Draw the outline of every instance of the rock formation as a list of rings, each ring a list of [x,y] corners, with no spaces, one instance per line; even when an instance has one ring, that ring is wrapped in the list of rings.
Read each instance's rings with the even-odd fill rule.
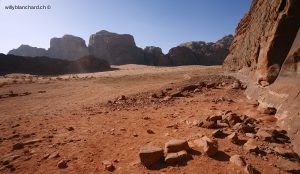
[[[27,73],[39,75],[55,75],[71,73],[81,73],[94,72],[105,71],[110,70],[110,66],[107,61],[96,58],[92,56],[86,56],[73,61],[57,59],[45,57],[24,57],[12,55],[8,55],[0,54],[0,75],[3,75],[11,73]]]
[[[229,51],[229,48],[231,43],[233,39],[233,35],[228,35],[214,43],[211,42],[207,43],[202,41],[198,42],[189,42],[181,44],[182,45],[179,46],[188,48],[193,51],[195,55],[197,58],[198,64],[205,65],[218,65],[222,64]]]
[[[160,47],[148,46],[144,50],[136,46],[133,36],[126,34],[121,34],[113,33],[103,30],[90,36],[89,44],[88,48],[82,38],[70,35],[65,35],[61,38],[52,38],[50,42],[50,48],[47,50],[23,45],[16,49],[10,51],[9,54],[21,56],[30,56],[28,57],[44,56],[61,59],[72,60],[88,55],[92,55],[98,58],[106,60],[111,64],[119,65],[124,64],[141,64],[157,66],[169,66],[192,65],[219,65],[223,63],[224,59],[228,53],[229,46],[234,36],[230,35],[226,36],[215,43],[197,42],[190,42],[184,43],[176,47],[170,49],[168,54],[164,55]]]
[[[16,49],[14,49],[8,52],[8,54],[16,55],[19,56],[32,57],[47,56],[47,52],[46,49],[34,47],[32,47],[28,45],[22,45]]]
[[[246,92],[249,97],[257,99],[262,107],[273,107],[277,108],[276,116],[278,119],[278,123],[282,128],[287,130],[294,146],[295,151],[300,155],[300,113],[299,109],[300,99],[299,94],[300,92],[299,87],[300,83],[299,78],[299,58],[300,36],[299,30],[300,22],[300,1],[296,0],[284,0],[272,1],[254,0],[249,11],[240,22],[236,30],[236,35],[230,49],[230,51],[224,62],[224,68],[231,71],[238,71],[243,72],[237,76],[244,79],[249,79],[248,87]]]
[[[146,65],[149,65],[156,66],[160,64],[160,61],[164,55],[161,48],[153,46],[148,46],[146,47],[145,47],[143,51],[144,51],[144,60]]]
[[[106,60],[110,62],[109,63],[118,65],[121,64],[143,64],[144,62],[144,58],[143,60],[144,55],[142,49],[137,47],[134,40],[133,36],[132,36],[128,34],[123,34],[121,35],[103,30],[99,32],[90,36],[89,44],[89,48],[90,54],[95,56]]]
[[[70,35],[65,35],[61,38],[52,38],[50,41],[50,47],[48,51],[48,56],[53,58],[57,58],[69,60],[74,60],[81,57],[89,55],[88,49],[86,46],[85,42],[82,38]]]

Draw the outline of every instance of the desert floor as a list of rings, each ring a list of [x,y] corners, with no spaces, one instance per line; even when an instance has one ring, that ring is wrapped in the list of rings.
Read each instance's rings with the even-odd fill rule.
[[[256,102],[248,99],[245,95],[243,89],[231,89],[235,79],[224,75],[220,66],[210,66],[155,67],[136,65],[115,66],[118,70],[114,71],[84,74],[55,76],[38,76],[22,74],[12,74],[0,77],[0,173],[112,173],[106,170],[102,162],[108,159],[115,167],[114,173],[172,173],[185,174],[204,173],[208,174],[225,173],[245,173],[244,168],[233,164],[229,160],[230,156],[238,154],[243,156],[246,162],[254,167],[257,172],[269,174],[282,173],[300,173],[299,159],[285,155],[274,153],[273,148],[277,147],[289,150],[291,148],[288,142],[282,143],[268,142],[255,138],[262,152],[257,153],[249,153],[242,145],[250,138],[243,133],[237,132],[241,143],[233,144],[226,138],[213,138],[212,133],[215,129],[209,129],[197,126],[198,122],[204,121],[207,117],[215,115],[224,115],[230,111],[239,115],[244,115],[256,119],[259,123],[256,127],[278,129],[275,124],[276,118],[258,111]],[[172,165],[163,164],[149,169],[140,164],[138,154],[141,147],[149,144],[163,148],[165,143],[172,139],[182,139],[187,140],[193,150],[189,155],[187,161]],[[217,140],[219,149],[218,153],[213,157],[208,157],[202,153],[202,149],[194,145],[192,141],[203,136]],[[195,84],[199,85],[202,81],[207,85],[196,90],[186,91],[180,91],[183,88]],[[63,169],[58,168],[58,162],[64,159],[67,161],[67,167]],[[230,127],[221,128],[225,133],[229,134],[235,131]],[[178,91],[183,93],[180,98],[173,95]],[[25,146],[13,149],[20,143]]]

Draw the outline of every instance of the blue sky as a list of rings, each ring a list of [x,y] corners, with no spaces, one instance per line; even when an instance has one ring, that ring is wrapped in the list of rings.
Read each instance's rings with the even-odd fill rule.
[[[130,34],[134,36],[137,46],[144,48],[145,46],[152,45],[161,47],[166,54],[171,47],[176,46],[183,42],[192,41],[215,41],[228,34],[233,34],[237,25],[240,20],[248,10],[251,4],[251,0],[0,0],[0,19],[1,23],[0,32],[0,53],[6,53],[10,50],[18,47],[22,44],[26,44],[37,47],[49,48],[50,44],[50,38],[55,37],[61,37],[65,34],[70,34],[81,37],[86,40],[86,44],[88,44],[89,36],[101,30],[106,30],[122,34]],[[51,9],[41,10],[9,10],[4,8],[9,5],[40,5],[51,6]]]

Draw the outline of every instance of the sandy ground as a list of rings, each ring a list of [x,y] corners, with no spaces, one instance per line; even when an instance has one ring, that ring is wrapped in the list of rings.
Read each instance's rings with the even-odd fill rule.
[[[231,79],[222,81],[223,85],[217,88],[204,88],[199,91],[191,92],[184,97],[174,97],[168,100],[163,97],[153,98],[153,94],[159,94],[163,91],[175,91],[184,85],[195,84],[204,80],[216,80],[214,75],[222,74],[221,67],[190,66],[176,67],[151,67],[136,65],[116,66],[119,70],[108,72],[48,77],[35,76],[20,74],[13,74],[0,77],[0,155],[1,164],[0,173],[108,173],[102,163],[105,159],[112,162],[115,167],[114,173],[213,173],[245,173],[244,169],[229,162],[230,156],[237,154],[243,155],[246,161],[254,167],[261,173],[299,173],[300,169],[299,163],[273,153],[261,154],[253,154],[244,150],[241,144],[233,144],[225,138],[217,139],[219,146],[219,151],[214,158],[203,155],[198,147],[193,147],[195,151],[190,154],[188,161],[177,165],[169,166],[164,164],[158,167],[148,169],[139,163],[138,153],[141,147],[149,144],[161,147],[169,140],[176,138],[191,141],[196,138],[205,135],[210,137],[214,129],[207,129],[190,124],[197,120],[205,120],[209,115],[222,114],[230,110],[240,115],[246,115],[261,121],[260,126],[269,127],[276,127],[273,117],[258,112],[252,101],[247,100],[243,90],[234,90],[230,88]],[[65,158],[68,168],[61,169],[56,165]],[[13,145],[31,141],[20,149],[13,150]],[[281,146],[273,143],[262,142],[262,146]],[[239,134],[240,139],[244,141],[248,139],[244,134]],[[124,100],[116,99],[122,95],[126,96]],[[290,147],[289,143],[282,146]],[[223,131],[231,131],[229,128]]]

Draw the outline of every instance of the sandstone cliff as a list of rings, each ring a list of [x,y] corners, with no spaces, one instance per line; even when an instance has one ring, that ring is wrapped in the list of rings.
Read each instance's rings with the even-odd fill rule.
[[[8,54],[16,55],[19,56],[34,57],[43,56],[47,56],[47,50],[42,48],[32,47],[28,45],[22,45],[16,49],[14,49],[8,52]]]
[[[300,35],[299,31],[300,21],[300,1],[296,0],[282,0],[274,1],[254,0],[249,11],[240,22],[236,30],[236,35],[230,49],[230,51],[224,62],[224,68],[230,71],[238,71],[242,73],[238,76],[244,79],[249,79],[248,88],[246,92],[249,97],[257,99],[263,107],[277,107],[277,112],[278,124],[284,129],[288,131],[294,145],[294,150],[300,155],[300,111],[299,107],[300,102],[299,89],[300,84],[299,71],[299,49]]]
[[[86,46],[85,42],[82,38],[70,35],[65,35],[61,38],[52,38],[50,41],[50,47],[48,51],[48,56],[50,57],[64,59],[70,60],[74,60],[81,57],[89,55],[88,49]]]
[[[119,34],[113,33],[103,30],[99,32],[90,36],[89,44],[89,48],[90,54],[95,56],[106,60],[110,62],[109,63],[118,65],[121,64],[144,64],[144,59],[143,61],[144,56],[143,51],[142,49],[137,47],[134,40],[133,36],[132,36],[128,34]]]

